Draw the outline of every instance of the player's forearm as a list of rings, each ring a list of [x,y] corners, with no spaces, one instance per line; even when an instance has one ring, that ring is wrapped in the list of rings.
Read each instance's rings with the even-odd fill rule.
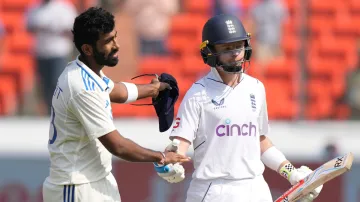
[[[280,169],[285,165],[289,163],[289,162],[286,158],[283,153],[276,148],[271,141],[267,136],[261,136],[260,138],[261,158],[261,159],[266,166],[273,170],[277,172],[280,172]]]
[[[287,160],[284,154],[273,145],[270,139],[265,136],[261,136],[260,140],[261,154],[261,159],[264,164],[271,169],[277,172],[282,176],[290,181],[290,176],[293,171],[296,170],[294,166]]]
[[[99,141],[103,144],[108,151],[114,155],[125,160],[137,162],[159,162],[163,160],[163,156],[161,152],[157,152],[144,148],[139,145],[128,139],[123,137],[117,130],[113,131],[100,137],[99,136]]]
[[[261,153],[262,155],[265,151],[274,146],[270,139],[267,136],[263,135],[261,136],[260,137],[260,145]]]
[[[157,152],[149,149],[144,148],[139,145],[128,139],[124,138],[121,145],[120,144],[114,155],[118,156],[118,157],[128,161],[137,162],[160,162],[163,158],[161,152]]]
[[[290,175],[291,173],[295,168],[286,158],[282,152],[278,150],[275,146],[273,146],[269,148],[261,155],[261,159],[264,164],[269,168],[275,171],[285,178],[289,180],[290,180]]]
[[[174,140],[172,139],[177,139],[181,142],[180,143],[178,147],[176,152],[179,154],[184,155],[186,155],[187,152],[189,147],[191,144],[189,141],[183,138],[177,136],[170,139]],[[164,150],[166,150],[172,145],[170,145]]]
[[[157,86],[153,84],[136,84],[136,85],[138,89],[138,100],[141,99],[149,97],[156,97],[157,94],[159,90],[158,86]]]
[[[149,97],[154,97],[156,96],[158,91],[158,87],[156,85],[152,84],[136,84],[121,82],[116,84],[115,84],[114,88],[110,94],[110,98],[111,102],[120,103],[130,103],[135,101],[141,99]]]

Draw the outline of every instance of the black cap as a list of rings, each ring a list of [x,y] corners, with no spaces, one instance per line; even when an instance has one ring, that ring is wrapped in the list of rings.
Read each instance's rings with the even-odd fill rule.
[[[179,96],[179,90],[177,82],[175,78],[171,75],[166,73],[162,73],[159,77],[159,81],[161,82],[168,83],[171,87],[173,89],[167,89],[159,92],[159,94],[156,99],[152,99],[152,102],[159,120],[159,130],[160,132],[164,132],[168,130],[171,126],[173,122],[174,118],[174,106]]]

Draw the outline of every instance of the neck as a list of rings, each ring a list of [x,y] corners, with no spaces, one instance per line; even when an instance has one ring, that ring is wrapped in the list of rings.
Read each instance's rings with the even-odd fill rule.
[[[223,82],[227,85],[231,87],[234,87],[239,84],[241,76],[242,73],[237,73],[235,74],[231,73],[227,73],[223,71],[217,69],[218,72]]]
[[[83,57],[81,54],[79,57],[79,60],[85,64],[87,66],[94,72],[99,76],[100,76],[100,72],[104,66],[100,65],[98,65],[95,61],[95,60]]]

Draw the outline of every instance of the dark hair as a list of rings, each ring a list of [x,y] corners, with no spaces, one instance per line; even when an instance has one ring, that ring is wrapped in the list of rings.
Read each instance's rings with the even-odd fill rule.
[[[73,41],[76,47],[81,54],[83,54],[81,47],[84,43],[85,44],[95,45],[97,40],[99,40],[100,34],[105,33],[103,34],[109,33],[113,30],[115,25],[114,16],[109,12],[102,8],[96,7],[91,7],[84,12],[79,15],[75,19],[72,32],[73,34]]]

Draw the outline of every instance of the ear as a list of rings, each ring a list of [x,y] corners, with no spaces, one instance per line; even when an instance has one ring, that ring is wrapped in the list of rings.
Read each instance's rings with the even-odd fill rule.
[[[82,52],[86,55],[88,56],[92,56],[93,54],[93,49],[91,45],[87,44],[83,44],[81,47]]]

